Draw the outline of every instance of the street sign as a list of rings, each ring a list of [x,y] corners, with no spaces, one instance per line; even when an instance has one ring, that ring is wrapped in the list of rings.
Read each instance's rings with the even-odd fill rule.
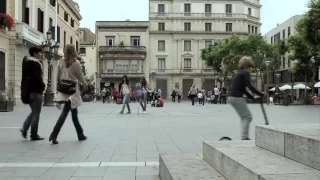
[[[106,83],[104,84],[106,87],[110,86],[110,83]]]

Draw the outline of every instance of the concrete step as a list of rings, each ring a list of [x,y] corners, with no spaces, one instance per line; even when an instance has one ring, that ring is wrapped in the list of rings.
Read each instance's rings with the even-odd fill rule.
[[[313,178],[319,180],[320,176],[320,172],[319,171],[299,163],[284,157],[258,147],[256,147],[254,142],[248,141],[220,141],[216,142],[204,142],[203,147],[203,159],[225,177],[229,180],[301,180],[305,180],[307,176],[309,176],[308,180]],[[286,178],[290,176],[290,178]]]
[[[256,126],[256,136],[255,141],[257,146],[291,159],[311,167],[320,170],[320,155],[319,151],[320,147],[320,129],[319,124],[299,124],[301,125],[287,126]]]
[[[200,157],[196,154],[163,154],[161,155],[160,156],[159,171],[160,179],[163,180],[226,180],[222,175],[215,170],[209,165]]]

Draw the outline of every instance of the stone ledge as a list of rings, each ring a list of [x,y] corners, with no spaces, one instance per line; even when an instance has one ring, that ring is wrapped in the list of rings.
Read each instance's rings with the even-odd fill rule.
[[[162,154],[164,155],[160,155],[160,163],[159,172],[161,180],[226,180],[224,177],[215,170],[196,154]]]
[[[301,164],[289,159],[271,152],[255,146],[254,142],[234,141],[227,142],[220,141],[216,142],[204,142],[203,147],[203,152],[204,160],[229,180],[259,180],[263,175],[265,178],[265,180],[277,180],[284,175],[289,175],[294,176],[299,173],[302,176],[313,173],[316,175],[313,177],[320,177],[319,171]],[[268,177],[273,174],[272,178]]]
[[[256,145],[260,147],[283,156],[304,164],[316,169],[320,170],[320,156],[319,152],[320,146],[320,128],[318,124],[303,124],[305,125],[284,126],[286,127],[276,126],[256,126]]]

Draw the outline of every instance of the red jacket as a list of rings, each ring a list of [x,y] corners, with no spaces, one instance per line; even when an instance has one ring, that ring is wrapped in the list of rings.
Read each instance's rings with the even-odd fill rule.
[[[113,90],[112,93],[114,97],[117,97],[119,93],[117,90]]]

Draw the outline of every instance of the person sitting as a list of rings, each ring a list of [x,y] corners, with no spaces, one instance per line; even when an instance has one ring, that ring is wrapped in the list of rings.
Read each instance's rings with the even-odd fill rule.
[[[156,100],[152,100],[151,103],[151,107],[155,107],[156,103]]]
[[[157,104],[156,102],[156,107],[163,107],[164,105],[164,100],[159,96],[158,95]]]

